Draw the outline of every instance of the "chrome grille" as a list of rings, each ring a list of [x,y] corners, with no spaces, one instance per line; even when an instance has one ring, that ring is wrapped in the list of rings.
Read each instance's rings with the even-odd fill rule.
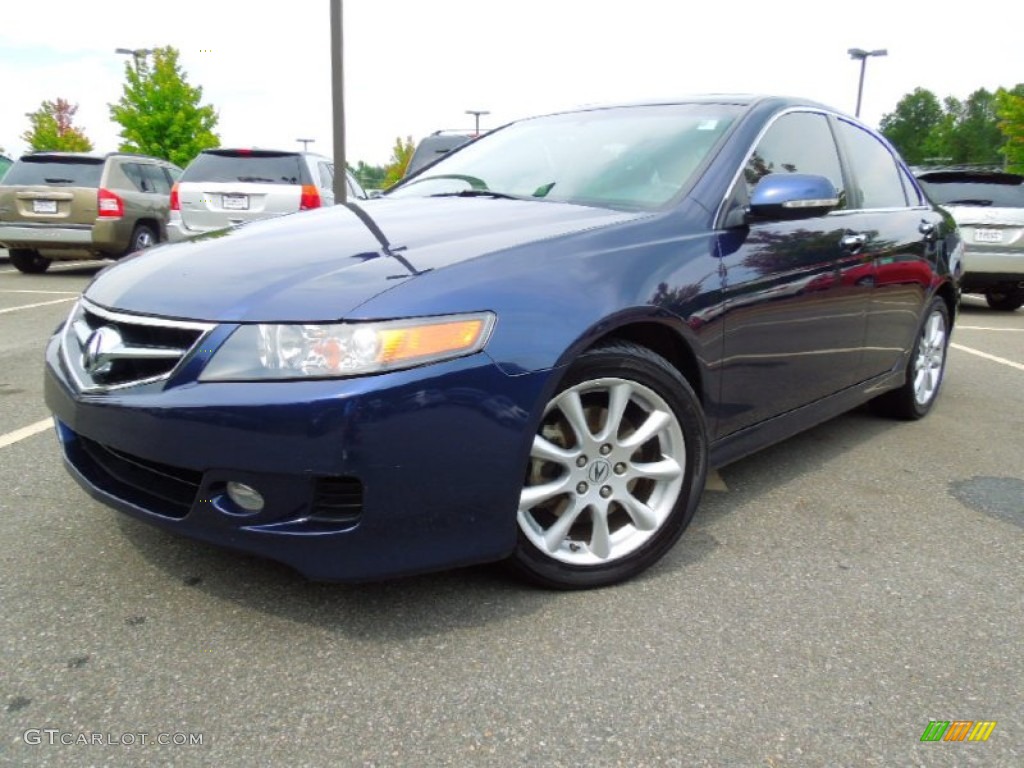
[[[104,309],[82,299],[75,307],[65,325],[61,345],[65,364],[79,388],[85,391],[99,391],[117,389],[166,379],[189,353],[214,326],[209,324],[127,314]]]

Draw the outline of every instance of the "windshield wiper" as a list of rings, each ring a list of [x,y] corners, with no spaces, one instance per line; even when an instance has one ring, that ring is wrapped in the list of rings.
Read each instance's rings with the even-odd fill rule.
[[[51,178],[47,177],[43,179],[47,183],[55,184],[60,183],[73,183],[74,181],[73,179],[63,178]]]
[[[274,183],[274,179],[260,177],[256,176],[240,176],[236,179],[241,182],[258,183]]]
[[[489,197],[502,199],[525,200],[529,198],[491,190],[475,189],[468,189],[455,192],[445,192],[428,195],[428,197]]]
[[[967,205],[983,207],[990,206],[994,203],[989,199],[958,199],[946,202],[945,205]]]

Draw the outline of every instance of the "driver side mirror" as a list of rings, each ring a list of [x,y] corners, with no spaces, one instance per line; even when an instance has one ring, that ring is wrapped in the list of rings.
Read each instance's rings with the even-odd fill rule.
[[[751,194],[748,212],[750,217],[761,219],[801,219],[822,215],[838,207],[841,201],[831,181],[824,176],[795,173],[772,173],[763,177],[757,184]]]

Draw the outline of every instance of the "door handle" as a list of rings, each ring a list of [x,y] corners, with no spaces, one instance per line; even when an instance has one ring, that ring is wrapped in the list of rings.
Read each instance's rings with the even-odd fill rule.
[[[861,249],[866,243],[868,239],[867,235],[862,233],[850,233],[845,235],[841,239],[840,244],[843,249],[851,252],[855,252]]]
[[[922,219],[919,225],[918,229],[928,242],[937,238],[937,227],[935,223]]]

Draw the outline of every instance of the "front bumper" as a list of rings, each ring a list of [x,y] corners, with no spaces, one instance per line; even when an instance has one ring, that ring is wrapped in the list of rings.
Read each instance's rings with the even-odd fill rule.
[[[501,559],[510,553],[516,541],[516,511],[534,423],[552,371],[511,377],[501,372],[485,354],[391,374],[337,381],[155,384],[100,394],[78,393],[65,372],[55,336],[47,350],[45,397],[55,417],[66,464],[74,477],[93,497],[132,516],[184,535],[280,561],[313,579],[347,581],[374,579]],[[323,485],[358,490],[358,511],[332,517],[318,511]],[[267,501],[263,511],[253,514],[237,508],[224,491],[229,479],[258,488]]]

